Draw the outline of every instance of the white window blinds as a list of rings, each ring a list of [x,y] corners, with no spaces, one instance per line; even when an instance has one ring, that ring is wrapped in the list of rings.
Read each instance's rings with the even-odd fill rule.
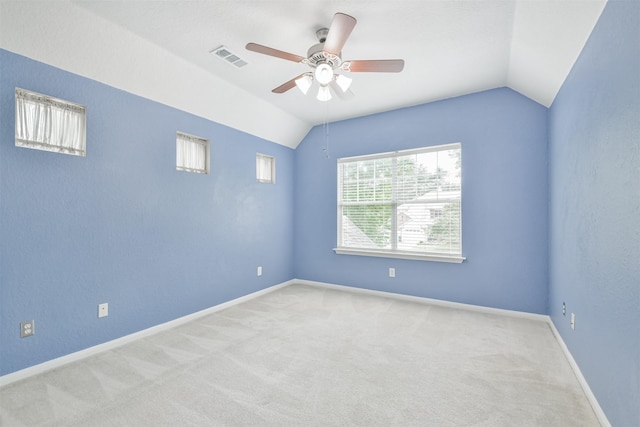
[[[265,183],[275,183],[275,157],[269,156],[262,154],[256,154],[256,177],[257,181]]]
[[[22,89],[16,88],[15,95],[15,105],[16,109],[15,120],[15,145],[30,148],[82,156],[86,156],[86,108],[83,106]]]
[[[209,140],[179,132],[178,131],[176,139],[176,170],[205,174],[209,174]]]
[[[461,257],[461,146],[457,143],[440,146],[390,153],[338,159],[338,249],[343,248],[390,253],[427,254]]]

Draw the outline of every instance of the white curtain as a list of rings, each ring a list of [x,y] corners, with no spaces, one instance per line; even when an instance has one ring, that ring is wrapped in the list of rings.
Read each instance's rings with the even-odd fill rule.
[[[208,173],[207,162],[207,154],[208,140],[181,133],[177,133],[176,152],[176,161],[177,169],[180,170],[201,173]]]
[[[16,116],[15,137],[16,145],[20,146],[83,156],[86,154],[86,109],[82,106],[20,89],[16,89]]]
[[[275,175],[274,171],[275,165],[275,160],[273,157],[260,154],[256,154],[256,177],[259,182],[273,183],[275,180]]]

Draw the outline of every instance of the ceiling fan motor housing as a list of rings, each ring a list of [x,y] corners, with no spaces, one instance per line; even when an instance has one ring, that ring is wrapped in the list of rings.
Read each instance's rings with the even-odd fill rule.
[[[316,31],[316,36],[319,42],[319,43],[312,46],[308,49],[306,63],[314,68],[321,64],[326,63],[333,69],[339,68],[342,62],[341,55],[335,55],[325,52],[324,51],[324,43],[329,32],[329,28],[321,28]]]
[[[307,55],[307,61],[310,66],[316,67],[320,64],[325,63],[329,65],[333,69],[340,67],[342,60],[340,55],[334,55],[323,51],[324,47],[324,43],[319,43],[309,48]]]

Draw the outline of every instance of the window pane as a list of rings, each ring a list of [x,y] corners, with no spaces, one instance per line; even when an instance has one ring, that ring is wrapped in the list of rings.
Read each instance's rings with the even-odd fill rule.
[[[443,178],[442,189],[444,191],[448,191],[457,192],[458,197],[460,197],[461,183],[461,149],[452,149],[440,152],[439,153],[439,159],[443,169],[446,173]]]
[[[176,144],[176,169],[184,171],[200,173],[208,173],[208,146],[209,142],[208,140],[181,133],[177,133]]]
[[[390,249],[391,227],[391,205],[358,205],[354,206],[342,206],[342,227],[341,234],[343,247],[347,247],[377,249]]]
[[[392,195],[393,161],[389,158],[384,159],[378,159],[375,161],[374,182],[374,201],[388,201],[392,200]]]
[[[398,201],[407,201],[414,200],[425,193],[426,171],[423,164],[419,163],[416,155],[397,157],[397,171],[396,196]]]
[[[428,203],[422,204],[410,203],[398,205],[398,217],[397,248],[403,251],[429,252],[453,254],[460,253],[460,202],[451,203]]]
[[[274,157],[261,154],[256,154],[256,177],[259,182],[270,183],[275,183],[275,159]]]
[[[436,215],[431,219],[428,236],[428,251],[435,252],[450,253],[452,254],[461,252],[460,206],[460,202],[445,203],[443,206],[435,211]]]
[[[339,164],[339,173],[341,180],[340,196],[342,201],[360,202],[385,201],[391,201],[392,195],[392,164],[391,159],[381,159],[377,160],[348,163]]]
[[[19,146],[76,155],[84,156],[86,151],[86,111],[85,107],[62,100],[16,88],[15,97],[15,116],[16,120],[15,127],[15,144]]]

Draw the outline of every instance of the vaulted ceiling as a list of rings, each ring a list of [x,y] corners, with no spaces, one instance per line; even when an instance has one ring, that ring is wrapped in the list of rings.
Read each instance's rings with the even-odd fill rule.
[[[487,0],[467,1],[437,0],[354,0],[349,2],[333,0],[241,0],[177,1],[86,0],[47,2],[30,0],[4,1],[0,3],[0,47],[176,107],[284,145],[295,147],[313,125],[429,102],[500,87],[508,87],[545,106],[550,106],[589,36],[607,1],[603,0]],[[322,102],[315,99],[315,92],[304,95],[295,88],[279,95],[270,90],[310,69],[306,65],[255,53],[244,49],[249,41],[305,57],[309,47],[317,43],[315,31],[329,26],[336,11],[356,17],[357,22],[342,51],[342,59],[405,59],[402,73],[351,73],[353,97]],[[248,62],[240,69],[209,53],[221,45]]]

